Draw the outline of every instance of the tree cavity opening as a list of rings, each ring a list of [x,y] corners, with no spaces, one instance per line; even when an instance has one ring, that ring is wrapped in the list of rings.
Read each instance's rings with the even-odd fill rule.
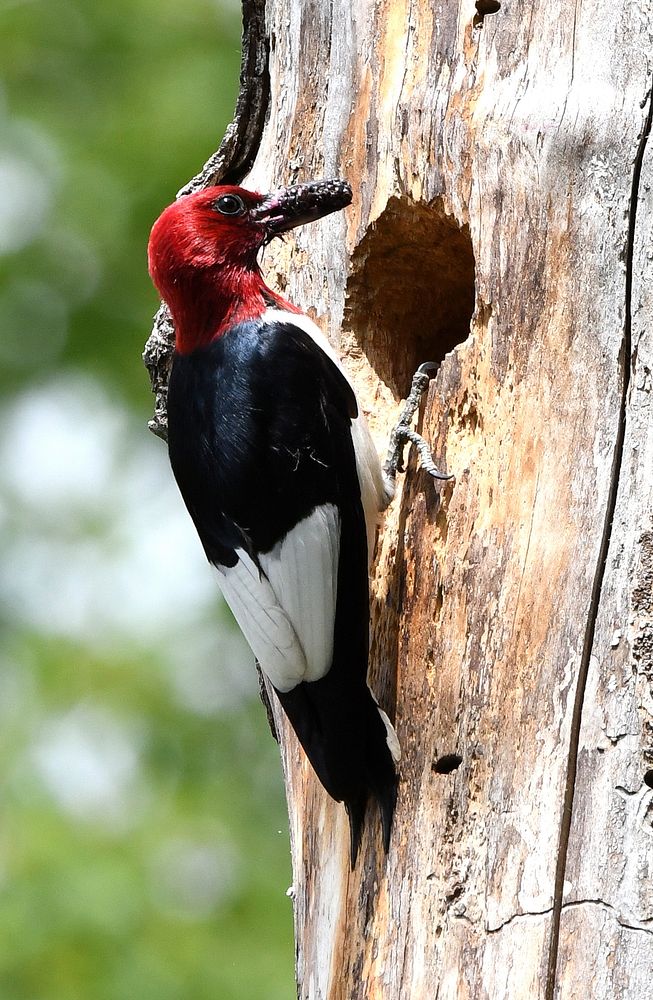
[[[442,362],[446,354],[468,337],[475,299],[475,271],[473,251],[468,228],[459,226],[455,219],[445,213],[441,198],[429,204],[416,203],[404,198],[392,198],[377,221],[372,224],[353,254],[345,308],[345,326],[350,329],[379,378],[389,387],[396,399],[405,397],[410,388],[412,376],[419,365],[426,361]]]

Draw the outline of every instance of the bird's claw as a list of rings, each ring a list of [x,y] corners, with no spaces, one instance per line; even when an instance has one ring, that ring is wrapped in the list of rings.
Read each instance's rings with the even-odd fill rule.
[[[434,362],[425,362],[419,366],[413,377],[411,389],[397,423],[391,433],[387,456],[383,467],[384,473],[392,484],[398,471],[404,471],[403,456],[405,441],[411,442],[417,448],[422,467],[436,480],[445,481],[453,480],[455,477],[439,470],[433,459],[429,445],[420,434],[413,430],[410,424],[420,404],[421,399],[428,386],[431,377],[430,372],[436,372],[439,366]]]

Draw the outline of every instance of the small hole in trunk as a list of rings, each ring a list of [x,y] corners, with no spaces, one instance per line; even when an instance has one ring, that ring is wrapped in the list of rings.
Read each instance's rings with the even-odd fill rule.
[[[433,764],[433,769],[436,773],[443,774],[450,774],[459,767],[463,759],[460,755],[451,753],[453,754],[446,754],[438,758]]]

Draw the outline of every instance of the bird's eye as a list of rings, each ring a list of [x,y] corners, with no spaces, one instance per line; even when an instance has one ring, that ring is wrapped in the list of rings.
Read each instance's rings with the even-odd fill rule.
[[[212,205],[217,211],[226,216],[236,216],[245,213],[245,206],[243,200],[237,195],[228,194],[219,197]]]

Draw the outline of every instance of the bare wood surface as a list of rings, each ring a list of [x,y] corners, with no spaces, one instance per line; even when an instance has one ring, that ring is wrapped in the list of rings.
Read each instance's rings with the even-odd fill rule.
[[[628,391],[629,430],[622,452],[615,453],[622,404],[626,274],[633,176],[650,80],[651,7],[607,4],[507,5],[474,29],[470,5],[333,3],[283,3],[270,7],[272,109],[253,174],[258,185],[332,173],[349,177],[358,195],[345,224],[337,218],[299,235],[290,265],[282,252],[270,268],[291,273],[291,295],[315,306],[318,318],[345,353],[381,441],[416,364],[460,342],[433,385],[424,423],[440,461],[458,477],[439,501],[428,478],[410,471],[380,538],[374,583],[374,679],[403,742],[402,783],[395,835],[387,866],[376,841],[353,876],[347,871],[345,823],[304,768],[290,735],[284,741],[293,827],[300,996],[310,998],[645,996],[653,979],[651,791],[643,782],[651,746],[651,646],[635,660],[634,580],[651,514],[650,389]],[[641,341],[650,340],[651,303],[644,276],[646,233],[638,227],[637,299],[631,302]],[[460,755],[462,764],[448,775],[437,773],[437,761],[444,753]],[[648,379],[643,341],[630,385]],[[618,515],[611,530],[609,509],[614,476],[620,484]],[[578,772],[569,786],[570,755],[578,742]],[[574,810],[567,844],[563,820],[568,807]],[[651,216],[651,203],[641,202],[638,223]]]
[[[379,535],[373,581],[372,685],[395,722],[403,750],[399,803],[390,854],[384,857],[375,823],[369,824],[357,870],[349,872],[346,815],[321,791],[273,699],[288,792],[293,862],[299,996],[304,1000],[648,999],[653,981],[653,329],[653,169],[649,142],[653,10],[650,1],[504,4],[497,13],[479,19],[472,4],[426,0],[269,0],[265,23],[270,45],[270,109],[248,184],[259,189],[312,177],[345,176],[355,189],[354,206],[269,249],[264,265],[270,279],[314,315],[344,356],[381,448],[418,363],[445,357],[422,414],[421,432],[435,444],[435,460],[457,479],[439,492],[411,461]]]
[[[557,971],[562,996],[570,995],[583,970],[590,996],[643,997],[651,993],[653,958],[653,515],[651,500],[653,477],[653,419],[652,404],[653,338],[650,333],[653,308],[653,149],[643,143],[651,128],[652,110],[649,96],[648,116],[640,144],[642,173],[637,184],[637,202],[631,203],[631,241],[628,252],[632,285],[626,299],[625,317],[630,359],[624,395],[623,449],[616,484],[615,510],[607,545],[605,573],[600,592],[579,735],[576,783],[566,863]],[[578,946],[582,939],[602,944],[604,961],[600,962],[594,949],[585,953]]]

